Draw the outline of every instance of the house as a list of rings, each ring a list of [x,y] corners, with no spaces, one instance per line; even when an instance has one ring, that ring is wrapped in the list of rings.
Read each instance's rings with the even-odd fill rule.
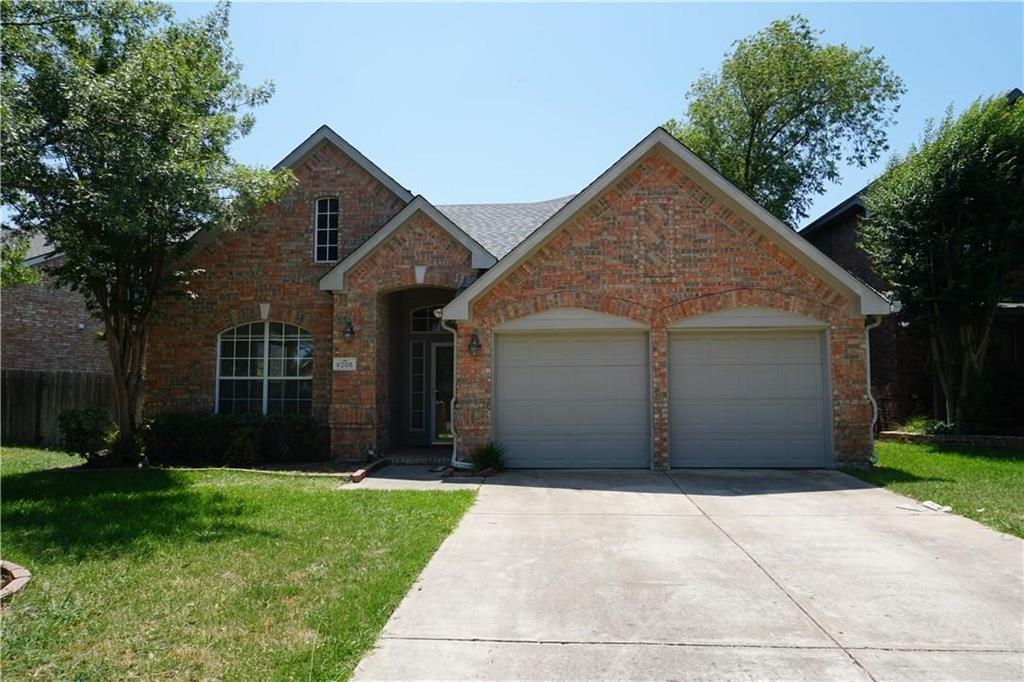
[[[90,314],[81,295],[68,289],[53,287],[46,269],[61,263],[61,257],[39,236],[32,240],[26,264],[42,273],[41,283],[4,286],[0,295],[0,438],[4,443],[54,446],[59,444],[58,415],[65,410],[111,406],[113,399],[112,371],[106,344],[97,336],[104,326]]]
[[[879,424],[889,428],[915,416],[928,416],[939,419],[945,419],[942,394],[931,367],[929,334],[926,329],[914,327],[898,313],[888,317],[870,333],[870,357],[872,392],[879,406]],[[985,410],[994,429],[1003,430],[1018,428],[1024,421],[1024,265],[1014,273],[1010,298],[1000,303],[995,318],[987,360],[991,375],[987,380],[990,395]],[[891,286],[871,268],[867,255],[858,245],[860,227],[866,215],[865,187],[803,228],[799,233],[832,260],[877,290],[886,291]],[[1019,91],[1013,91],[1007,97],[1020,97]]]
[[[889,312],[890,303],[744,195],[665,131],[657,128],[576,196],[536,204],[437,206],[409,191],[325,125],[278,164],[293,169],[299,185],[248,229],[203,237],[190,258],[205,274],[191,285],[197,298],[169,298],[159,306],[148,342],[146,411],[294,412],[311,414],[328,428],[333,456],[346,458],[455,442],[461,460],[490,440],[506,445],[510,467],[826,467],[867,462],[872,453],[872,407],[867,381],[866,322]]]
[[[81,295],[70,290],[54,288],[49,283],[45,268],[58,264],[61,258],[39,235],[32,239],[26,264],[42,273],[43,281],[37,284],[21,284],[4,288],[0,307],[2,342],[0,346],[0,366],[11,370],[111,372],[107,346],[96,338],[103,328],[103,324],[91,316]]]

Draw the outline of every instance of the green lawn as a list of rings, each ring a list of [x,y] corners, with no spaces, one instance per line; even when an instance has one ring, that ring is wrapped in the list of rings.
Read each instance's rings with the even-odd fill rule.
[[[33,572],[33,581],[4,609],[2,633],[3,676],[10,679],[338,679],[347,677],[420,571],[475,498],[472,492],[338,491],[339,479],[222,471],[61,471],[76,461],[62,453],[9,448],[2,451],[2,547],[4,558],[23,564]]]
[[[921,501],[931,500],[952,507],[955,513],[974,519],[998,530],[1024,538],[1024,450],[1015,448],[955,445],[880,442],[876,444],[881,460],[873,470],[848,470],[850,474]]]

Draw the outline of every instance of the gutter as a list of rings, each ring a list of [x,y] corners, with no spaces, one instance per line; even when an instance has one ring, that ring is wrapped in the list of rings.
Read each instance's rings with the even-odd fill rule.
[[[872,320],[865,328],[866,365],[867,367],[867,395],[872,407],[872,418],[869,430],[869,435],[871,442],[871,454],[868,461],[873,465],[877,463],[879,458],[874,446],[874,429],[878,419],[879,412],[877,403],[872,393],[871,382],[871,364],[870,341],[870,331],[878,327],[882,322],[882,315],[874,315]]]
[[[450,460],[450,466],[456,469],[465,470],[472,469],[474,465],[470,462],[462,461],[458,459],[458,433],[455,426],[456,422],[455,415],[455,410],[457,401],[458,351],[459,341],[456,328],[449,325],[448,321],[442,318],[440,321],[442,327],[451,332],[453,336],[453,343],[452,347],[453,357],[453,370],[452,397],[449,410],[449,414],[451,418],[451,427],[453,436],[452,443],[452,452]]]

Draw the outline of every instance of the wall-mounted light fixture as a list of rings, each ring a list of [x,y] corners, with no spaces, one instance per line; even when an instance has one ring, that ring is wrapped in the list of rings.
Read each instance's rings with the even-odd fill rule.
[[[348,320],[345,325],[343,332],[343,337],[347,340],[351,340],[355,335],[356,331],[351,320]]]
[[[471,336],[468,348],[472,355],[477,355],[481,347],[481,344],[479,336],[475,331]]]

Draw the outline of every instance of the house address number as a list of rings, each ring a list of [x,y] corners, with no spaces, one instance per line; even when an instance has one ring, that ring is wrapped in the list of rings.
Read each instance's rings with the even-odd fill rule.
[[[357,361],[355,357],[333,357],[333,370],[346,372],[355,371],[357,368]]]

